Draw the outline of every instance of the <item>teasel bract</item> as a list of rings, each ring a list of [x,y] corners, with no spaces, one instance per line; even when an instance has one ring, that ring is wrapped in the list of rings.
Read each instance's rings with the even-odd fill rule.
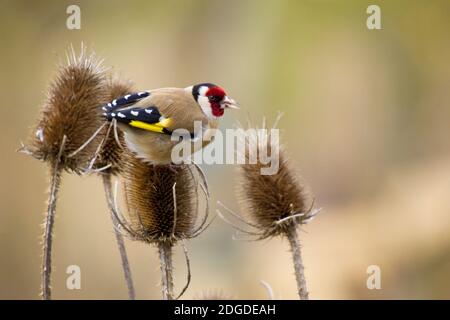
[[[51,291],[52,245],[53,229],[57,198],[63,170],[80,174],[84,172],[103,138],[99,135],[103,122],[99,106],[106,100],[105,87],[105,71],[100,62],[93,53],[88,54],[83,45],[80,53],[77,57],[72,47],[67,54],[67,64],[61,64],[56,77],[49,87],[46,100],[43,106],[40,117],[32,135],[29,147],[23,146],[18,150],[48,163],[50,171],[50,188],[45,223],[43,242],[42,285],[42,299],[51,299]]]
[[[237,230],[253,237],[258,240],[280,236],[288,239],[291,249],[297,284],[298,292],[300,299],[309,299],[301,253],[301,247],[298,235],[299,226],[306,224],[318,213],[320,209],[314,209],[314,201],[306,190],[305,186],[301,183],[292,169],[283,148],[279,144],[278,133],[275,139],[271,139],[280,115],[272,128],[266,131],[267,135],[261,134],[261,130],[266,130],[265,120],[262,129],[252,129],[249,124],[246,132],[241,136],[242,144],[246,147],[243,156],[246,163],[239,165],[240,177],[240,184],[238,184],[237,193],[245,216],[238,214],[220,202],[218,202],[233,218],[238,220],[247,227],[242,228],[224,216],[218,209],[217,214],[226,222],[234,226]],[[261,155],[267,153],[272,161],[278,160],[278,170],[270,174],[262,174],[262,169],[268,166],[261,161]],[[252,150],[256,145],[256,149]]]
[[[161,269],[163,299],[167,300],[178,299],[186,290],[190,282],[190,265],[184,241],[196,237],[208,227],[212,220],[208,224],[209,197],[205,184],[199,183],[201,176],[194,165],[187,164],[173,165],[153,165],[144,162],[133,153],[129,151],[123,153],[121,175],[128,214],[128,218],[123,218],[116,206],[117,219],[121,227],[131,239],[140,241],[158,246]],[[179,295],[175,298],[173,286],[173,274],[172,252],[174,245],[180,242],[184,250],[188,271],[187,283]],[[206,200],[205,205],[205,213],[202,218],[199,214],[199,193],[204,194]]]

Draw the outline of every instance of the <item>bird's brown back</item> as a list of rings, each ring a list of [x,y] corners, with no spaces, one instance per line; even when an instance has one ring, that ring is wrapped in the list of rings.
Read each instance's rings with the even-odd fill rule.
[[[159,88],[161,89],[150,90],[150,96],[138,102],[134,107],[146,108],[150,106],[155,106],[159,109],[160,114],[167,118],[173,119],[167,129],[171,131],[181,128],[189,130],[190,132],[194,132],[194,121],[201,121],[204,126],[209,122],[207,117],[202,111],[200,107],[195,100],[191,93],[181,88]]]

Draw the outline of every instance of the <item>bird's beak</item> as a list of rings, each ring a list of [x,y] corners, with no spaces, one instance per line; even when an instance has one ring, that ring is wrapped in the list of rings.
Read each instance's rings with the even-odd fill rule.
[[[221,103],[220,103],[222,108],[228,108],[235,109],[239,109],[239,107],[238,103],[234,100],[230,98],[227,96],[225,96]]]

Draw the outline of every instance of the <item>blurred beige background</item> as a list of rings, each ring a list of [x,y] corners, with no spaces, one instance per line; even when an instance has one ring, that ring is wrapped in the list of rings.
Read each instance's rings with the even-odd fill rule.
[[[171,86],[183,86],[206,81],[220,84],[242,105],[241,112],[228,112],[221,128],[228,128],[249,114],[256,122],[264,116],[273,121],[279,109],[285,113],[280,125],[285,143],[296,167],[315,193],[318,205],[325,210],[301,234],[306,272],[311,297],[315,299],[450,298],[450,3],[446,1],[258,1],[10,1],[0,0],[0,58],[1,124],[0,193],[0,299],[37,299],[40,282],[40,238],[47,184],[46,165],[13,151],[26,139],[44,100],[46,87],[56,71],[56,64],[70,43],[78,46],[83,41],[105,59],[105,63],[143,89]],[[60,299],[125,299],[127,295],[100,181],[95,177],[80,177],[65,175],[57,211],[54,257],[53,296]],[[218,218],[207,232],[187,244],[191,255],[193,280],[185,298],[191,298],[206,289],[221,289],[237,298],[262,299],[268,296],[259,281],[264,280],[271,284],[278,298],[296,299],[296,289],[286,241],[241,242],[231,240],[232,229]],[[138,295],[140,299],[159,299],[159,268],[155,249],[139,243],[127,242]],[[238,211],[234,189],[237,177],[233,166],[215,166],[205,167],[209,178],[214,201],[219,199]],[[71,291],[65,288],[66,268],[72,264],[80,265],[82,272],[82,289]],[[380,4],[383,30],[369,31],[366,27],[366,9],[369,4]],[[379,264],[382,272],[382,290],[367,290],[366,267]],[[67,30],[66,9],[71,3],[81,6],[81,30]],[[184,286],[185,269],[180,248],[176,255],[176,288]]]

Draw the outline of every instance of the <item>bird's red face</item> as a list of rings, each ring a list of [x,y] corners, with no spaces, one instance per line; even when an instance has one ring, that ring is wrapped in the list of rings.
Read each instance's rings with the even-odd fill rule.
[[[194,97],[204,113],[211,118],[218,118],[224,115],[225,108],[239,109],[236,102],[228,97],[225,92],[222,88],[216,85],[208,83],[192,86],[192,93]]]
[[[221,102],[224,98],[226,95],[225,91],[220,87],[218,86],[213,86],[215,87],[210,87],[206,92],[206,97],[207,97],[210,104],[211,110],[212,108],[212,113],[215,117],[219,117],[223,115],[224,113],[225,108],[221,108]]]

